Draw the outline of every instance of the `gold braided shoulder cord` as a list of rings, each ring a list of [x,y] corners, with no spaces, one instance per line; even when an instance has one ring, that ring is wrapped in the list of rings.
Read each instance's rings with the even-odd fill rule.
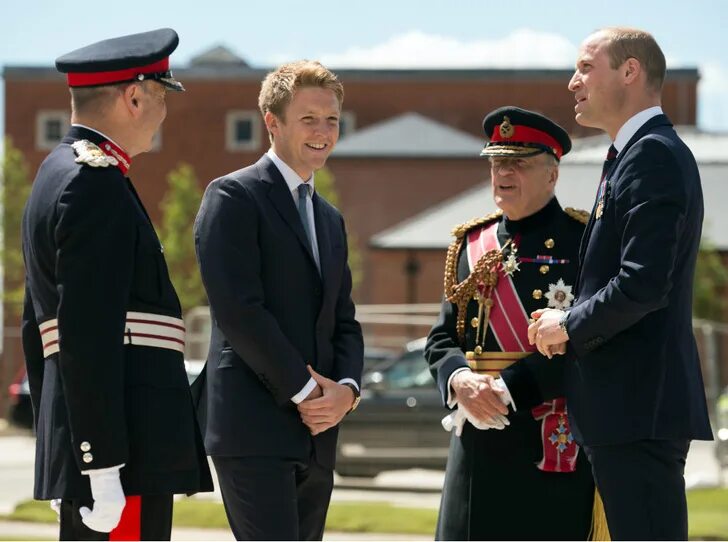
[[[583,224],[587,224],[588,221],[591,214],[587,211],[568,207],[563,210],[568,216],[577,221]]]
[[[483,306],[486,305],[486,314],[489,314],[492,303],[490,297],[498,279],[497,269],[502,260],[502,250],[508,247],[508,242],[500,249],[489,250],[476,263],[472,272],[461,283],[457,283],[457,274],[458,256],[465,241],[467,232],[475,227],[480,226],[499,217],[502,212],[498,212],[488,216],[468,222],[452,231],[457,236],[448,248],[446,259],[444,283],[444,290],[446,299],[457,306],[458,310],[456,329],[459,341],[464,345],[465,335],[465,323],[467,306],[471,299],[477,299],[479,303],[479,320],[478,333],[481,327],[486,330],[487,320],[482,318]],[[478,288],[482,285],[482,291]]]

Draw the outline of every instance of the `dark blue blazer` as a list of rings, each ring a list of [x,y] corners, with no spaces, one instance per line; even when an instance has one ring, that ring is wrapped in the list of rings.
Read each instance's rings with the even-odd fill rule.
[[[195,225],[196,250],[212,313],[211,341],[206,370],[206,426],[205,443],[208,454],[215,456],[275,456],[308,460],[313,449],[317,463],[333,469],[335,459],[337,427],[312,438],[291,399],[310,379],[306,364],[310,364],[321,374],[336,381],[348,377],[360,382],[363,359],[363,340],[351,296],[351,275],[347,262],[347,240],[343,218],[337,210],[317,194],[312,197],[321,269],[319,274],[291,193],[280,172],[265,154],[257,163],[213,181],[207,188]]]
[[[588,445],[616,444],[645,439],[712,439],[698,354],[691,324],[693,280],[703,221],[703,200],[699,172],[693,155],[677,135],[667,117],[659,114],[643,125],[622,150],[607,175],[606,199],[603,214],[598,220],[593,212],[585,232],[580,251],[581,268],[577,285],[577,300],[569,316],[567,326],[570,339],[569,354],[575,359],[566,365],[567,401],[575,432],[581,442]]]

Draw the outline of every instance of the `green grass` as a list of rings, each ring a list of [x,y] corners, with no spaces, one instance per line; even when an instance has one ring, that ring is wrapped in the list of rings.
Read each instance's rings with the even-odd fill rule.
[[[351,503],[332,503],[329,510],[326,529],[331,531],[434,534],[437,511],[430,509],[397,507],[383,502],[365,503],[353,502]],[[173,524],[179,527],[212,528],[229,528],[222,504],[211,501],[185,498],[175,502]],[[0,517],[4,520],[50,523],[56,523],[56,515],[49,507],[48,502],[34,501],[26,501],[18,505],[13,513]]]
[[[335,502],[330,506],[326,527],[328,531],[348,532],[434,534],[437,513],[435,509],[398,507],[384,502],[361,502],[341,503]],[[728,540],[728,489],[701,489],[688,492],[689,524],[689,535],[691,539]],[[181,527],[210,528],[229,528],[223,508],[220,503],[205,500],[184,498],[176,502],[174,509],[174,525]],[[27,501],[18,505],[13,513],[0,518],[5,520],[56,523],[55,514],[49,507],[47,502]]]

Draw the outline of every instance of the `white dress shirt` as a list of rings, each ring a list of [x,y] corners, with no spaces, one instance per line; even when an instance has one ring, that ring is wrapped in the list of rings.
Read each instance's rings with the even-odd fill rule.
[[[268,150],[267,155],[273,162],[283,177],[289,189],[295,205],[298,206],[298,186],[303,183],[307,183],[311,187],[306,198],[306,207],[309,229],[312,235],[311,241],[313,254],[317,265],[320,269],[319,251],[316,233],[312,196],[315,188],[314,181],[314,173],[309,179],[304,180],[274,152],[272,148]],[[316,382],[312,377],[303,388],[295,395],[290,399],[296,404],[300,403],[316,388]],[[352,378],[344,378],[338,381],[339,384],[350,383],[359,389],[357,382]]]
[[[618,154],[621,152],[629,141],[640,128],[650,119],[658,115],[663,114],[663,109],[659,106],[653,106],[638,113],[625,122],[625,123],[619,130],[613,144]]]

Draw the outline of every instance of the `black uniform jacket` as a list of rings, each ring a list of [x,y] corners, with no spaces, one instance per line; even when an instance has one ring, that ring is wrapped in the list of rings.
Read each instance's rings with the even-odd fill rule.
[[[264,155],[257,163],[213,181],[207,188],[195,225],[195,238],[200,266],[212,313],[212,334],[206,369],[207,382],[201,386],[204,393],[200,405],[206,412],[205,444],[208,454],[220,456],[269,456],[309,460],[313,448],[316,462],[333,469],[338,428],[333,428],[312,438],[291,399],[309,380],[308,363],[321,374],[335,381],[348,377],[360,382],[363,359],[363,338],[351,297],[351,275],[347,262],[347,241],[343,218],[337,210],[317,194],[313,195],[314,216],[321,268],[319,273],[292,195],[282,175],[269,157]]]
[[[678,137],[666,115],[657,115],[641,127],[619,154],[607,176],[606,198],[601,219],[593,212],[580,248],[581,266],[577,283],[578,297],[567,323],[572,361],[566,365],[567,399],[575,433],[584,444],[595,445],[622,443],[643,439],[712,439],[698,354],[691,326],[693,278],[703,219],[703,199],[698,169],[692,153]]]
[[[452,435],[436,536],[438,540],[490,540],[586,539],[591,525],[594,488],[589,464],[583,452],[578,452],[575,473],[541,471],[536,466],[544,456],[544,438],[541,421],[534,418],[532,408],[564,395],[564,367],[568,360],[562,355],[549,360],[535,351],[501,372],[518,410],[509,414],[510,425],[502,430],[477,430],[469,423],[465,424],[461,437]],[[564,212],[555,198],[540,211],[519,221],[512,221],[502,216],[484,220],[472,229],[486,227],[498,219],[497,234],[501,247],[510,239],[519,238],[518,253],[521,268],[512,275],[518,297],[527,313],[548,306],[547,293],[563,282],[563,294],[573,287],[577,272],[578,249],[586,218],[583,212]],[[428,338],[426,353],[444,400],[448,397],[447,381],[454,370],[467,366],[464,352],[475,350],[477,330],[470,324],[478,314],[478,302],[470,301],[467,306],[465,340],[461,344],[456,333],[457,306],[445,300],[439,317]],[[471,273],[463,244],[458,258],[457,282],[461,282]],[[489,326],[483,346],[484,352],[499,352],[500,348]],[[562,263],[543,263],[548,258]],[[538,262],[533,262],[538,256],[547,257]]]
[[[22,229],[26,276],[25,302],[22,335],[37,430],[35,498],[89,498],[89,479],[80,472],[122,464],[121,477],[126,494],[179,493],[213,489],[194,413],[182,353],[174,350],[124,344],[126,311],[138,311],[180,318],[180,305],[168,274],[159,239],[132,185],[117,167],[93,167],[79,162],[71,144],[82,139],[100,145],[104,137],[93,131],[74,126],[56,149],[42,162],[24,212]],[[45,358],[38,325],[57,318],[61,350]]]

